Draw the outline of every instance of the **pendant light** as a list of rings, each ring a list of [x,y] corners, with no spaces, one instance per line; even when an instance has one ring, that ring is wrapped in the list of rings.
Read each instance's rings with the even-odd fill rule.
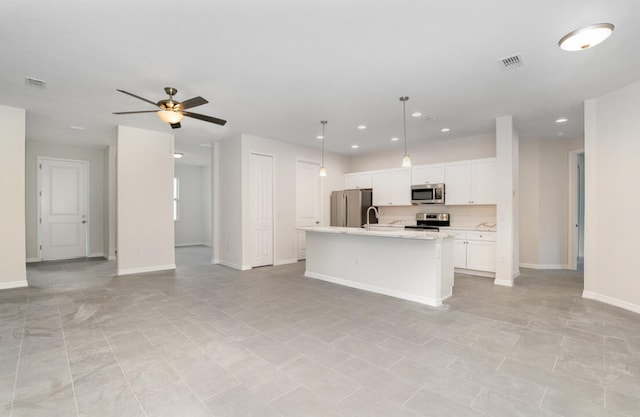
[[[403,121],[404,143],[404,155],[402,161],[402,167],[411,167],[411,161],[407,151],[407,146],[406,123],[406,101],[410,99],[408,96],[403,96],[398,99],[403,103]]]
[[[322,163],[320,168],[319,175],[321,177],[326,177],[327,175],[326,168],[325,170],[324,163],[324,153],[325,133],[325,126],[328,122],[326,120],[322,120],[320,123],[322,124]]]

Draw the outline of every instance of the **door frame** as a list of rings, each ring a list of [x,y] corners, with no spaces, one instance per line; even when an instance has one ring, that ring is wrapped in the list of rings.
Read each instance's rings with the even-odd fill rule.
[[[567,237],[567,269],[573,270],[577,270],[577,260],[579,253],[579,233],[577,225],[579,221],[579,207],[578,200],[579,192],[578,188],[580,184],[576,169],[578,165],[578,156],[584,153],[584,149],[570,151],[568,155],[568,179],[569,183],[568,210]]]
[[[90,240],[91,236],[90,232],[91,224],[90,204],[91,200],[90,179],[90,161],[61,158],[38,156],[36,166],[37,173],[36,178],[36,191],[37,195],[36,201],[37,209],[36,216],[37,252],[36,260],[39,262],[42,261],[42,246],[43,242],[42,235],[42,225],[41,221],[42,203],[42,161],[53,161],[70,162],[82,164],[86,166],[86,209],[88,224],[86,231],[85,256],[89,258],[90,250]]]

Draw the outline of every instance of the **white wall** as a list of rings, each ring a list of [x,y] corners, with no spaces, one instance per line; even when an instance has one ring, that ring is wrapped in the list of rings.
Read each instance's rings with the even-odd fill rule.
[[[117,226],[117,194],[116,190],[117,186],[116,181],[117,163],[116,146],[111,144],[106,151],[107,190],[107,211],[106,220],[108,233],[107,244],[104,248],[107,250],[108,258],[111,260],[116,258],[116,252],[117,248],[116,244],[117,240],[116,236]]]
[[[212,210],[212,172],[211,165],[202,166],[202,187],[203,209],[204,218],[202,226],[203,230],[202,237],[202,244],[209,246],[212,246],[212,218],[211,214]]]
[[[107,179],[105,175],[105,155],[109,148],[82,147],[57,144],[38,141],[26,141],[26,255],[28,261],[39,261],[37,230],[37,204],[38,200],[37,179],[38,175],[37,158],[43,157],[89,161],[89,232],[90,236],[89,247],[90,256],[108,256],[106,243],[109,237],[104,224],[108,221],[105,210],[107,188]]]
[[[584,297],[596,299],[635,311],[640,313],[640,280],[636,277],[640,267],[640,257],[638,253],[638,238],[640,234],[640,217],[637,212],[640,204],[637,182],[640,177],[640,119],[637,114],[640,107],[640,81],[597,98],[585,101],[585,230]]]
[[[547,269],[566,268],[569,263],[567,258],[569,239],[568,235],[570,216],[568,209],[570,192],[569,187],[569,152],[584,148],[583,138],[563,139],[529,139],[521,141],[520,156],[520,241],[520,264],[524,267]]]
[[[205,211],[205,207],[207,196],[204,192],[206,188],[204,182],[204,167],[200,166],[186,165],[177,165],[176,163],[174,174],[178,180],[179,186],[179,191],[178,210],[179,216],[178,220],[174,222],[175,238],[175,246],[201,245],[206,244],[207,238],[210,233],[206,226],[207,219],[210,219],[210,213]],[[205,184],[211,189],[209,183]]]
[[[214,171],[214,181],[212,185],[214,190],[214,223],[213,262],[222,264],[237,269],[249,269],[248,264],[243,264],[243,222],[242,211],[243,207],[242,182],[243,173],[242,160],[242,137],[238,135],[214,144],[212,164]]]
[[[175,269],[173,213],[173,176],[174,172],[173,153],[173,134],[152,131],[123,126],[118,126],[117,147],[117,268],[117,275],[171,269]]]
[[[496,151],[495,135],[480,135],[412,145],[409,141],[408,151],[411,158],[412,165],[418,165],[495,157]],[[388,151],[349,157],[349,163],[348,172],[356,172],[400,167],[404,152],[402,143],[398,142],[398,151]]]
[[[25,196],[25,110],[11,107],[0,106],[0,138],[2,142],[2,150],[0,154],[0,189],[3,193],[0,204],[0,289],[20,287],[27,286],[25,261]]]
[[[295,145],[283,142],[250,135],[242,135],[243,179],[244,201],[249,202],[248,195],[250,190],[248,174],[249,170],[249,160],[251,153],[256,153],[273,156],[275,165],[274,186],[275,191],[274,202],[274,234],[275,238],[274,253],[274,264],[292,263],[297,261],[296,211],[296,164],[298,160],[321,163],[321,153],[319,149]],[[347,166],[347,158],[330,153],[325,152],[325,166],[327,170],[327,176],[321,180],[321,224],[329,225],[330,220],[330,195],[332,191],[344,189],[344,176]],[[246,203],[243,221],[244,227],[243,265],[250,265],[250,217]]]

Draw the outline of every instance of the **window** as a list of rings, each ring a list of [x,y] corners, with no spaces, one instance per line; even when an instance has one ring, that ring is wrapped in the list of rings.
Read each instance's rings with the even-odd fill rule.
[[[179,217],[178,207],[179,195],[179,179],[174,177],[173,182],[173,221],[177,221]]]

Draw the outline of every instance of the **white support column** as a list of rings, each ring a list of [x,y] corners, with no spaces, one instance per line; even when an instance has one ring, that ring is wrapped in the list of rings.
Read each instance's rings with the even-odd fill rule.
[[[518,136],[513,125],[513,116],[504,116],[496,118],[496,143],[497,165],[497,224],[496,277],[494,281],[495,285],[514,286],[514,280],[519,274],[519,265],[518,198]]]

